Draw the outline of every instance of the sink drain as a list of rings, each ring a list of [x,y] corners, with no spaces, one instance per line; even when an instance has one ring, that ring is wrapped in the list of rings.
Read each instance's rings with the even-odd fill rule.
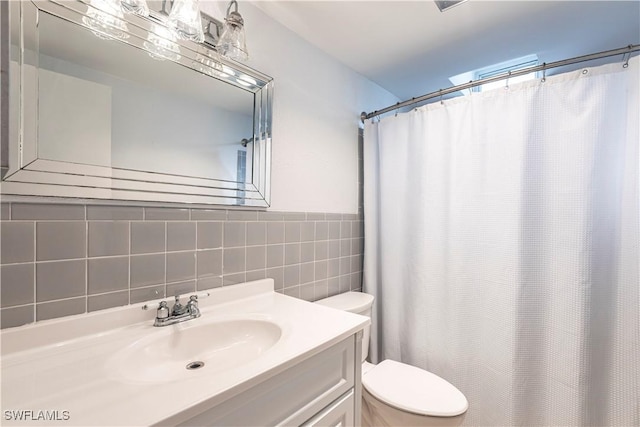
[[[201,361],[195,361],[187,364],[186,367],[187,370],[193,370],[201,368],[205,365],[205,363]]]

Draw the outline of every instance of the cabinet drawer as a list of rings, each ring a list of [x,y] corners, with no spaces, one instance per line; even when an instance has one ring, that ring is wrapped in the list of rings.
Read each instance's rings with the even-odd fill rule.
[[[304,423],[302,427],[353,427],[355,424],[354,413],[354,391],[352,390],[347,394],[305,423]]]
[[[355,336],[351,336],[330,348],[308,359],[224,402],[203,412],[179,425],[186,426],[254,426],[299,425],[308,420],[332,402],[354,387],[355,377]]]

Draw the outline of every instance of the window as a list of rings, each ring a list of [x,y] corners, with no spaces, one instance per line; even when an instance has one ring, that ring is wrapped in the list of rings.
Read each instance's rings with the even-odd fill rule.
[[[515,71],[534,66],[539,64],[537,55],[529,55],[529,56],[518,58],[478,69],[450,77],[449,80],[455,85],[462,84],[499,75],[508,73],[510,71]],[[505,81],[497,81],[477,86],[471,89],[461,90],[464,95],[468,95],[471,91],[476,92],[480,92],[505,86]],[[538,72],[533,72],[528,74],[509,78],[509,84],[517,83],[538,78]]]

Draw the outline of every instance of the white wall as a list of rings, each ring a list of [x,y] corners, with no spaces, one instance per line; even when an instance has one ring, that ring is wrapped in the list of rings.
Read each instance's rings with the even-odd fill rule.
[[[243,137],[251,136],[253,125],[253,114],[246,115],[214,107],[206,103],[134,84],[122,84],[114,87],[113,98],[113,148],[112,165],[122,168],[210,178],[233,181],[237,180],[237,154],[239,150],[245,151],[240,142]],[[252,111],[252,103],[248,108]]]
[[[358,124],[360,113],[381,108],[398,101],[393,95],[340,63],[272,19],[251,3],[241,1],[238,8],[245,21],[250,58],[248,65],[275,78],[274,120],[273,125],[271,210],[356,213],[358,200],[357,151]],[[220,11],[226,8],[226,2],[201,1],[201,10],[220,19]]]
[[[38,154],[41,158],[92,164],[102,164],[111,160],[111,128],[112,96],[111,87],[42,68],[38,70],[39,85],[38,114]],[[30,64],[23,66],[33,68]]]

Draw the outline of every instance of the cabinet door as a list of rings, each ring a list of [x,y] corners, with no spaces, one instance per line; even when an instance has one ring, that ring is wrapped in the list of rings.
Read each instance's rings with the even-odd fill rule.
[[[216,406],[204,409],[200,414],[182,422],[170,421],[164,424],[177,424],[184,427],[191,426],[274,426],[278,425],[297,426],[309,419],[353,389],[356,382],[356,345],[360,345],[353,335],[325,350],[283,371]]]
[[[349,392],[326,408],[303,425],[303,427],[351,427],[355,425],[354,414],[354,393],[352,389]]]

